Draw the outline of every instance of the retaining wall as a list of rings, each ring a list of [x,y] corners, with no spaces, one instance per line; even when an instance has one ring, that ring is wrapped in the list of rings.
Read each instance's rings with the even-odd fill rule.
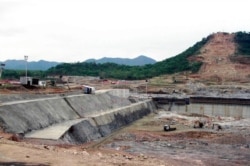
[[[52,99],[36,101],[8,105],[4,105],[0,106],[0,124],[4,131],[12,133],[26,133],[33,130],[36,130],[47,127],[53,124],[62,122],[68,120],[76,119],[80,117],[70,108],[63,98],[57,99]]]
[[[116,109],[110,111],[97,116],[91,117],[75,125],[71,126],[71,128],[65,132],[65,133],[60,139],[66,142],[77,144],[90,141],[95,140],[99,138],[104,137],[110,134],[121,127],[129,124],[136,120],[137,120],[150,113],[155,110],[154,103],[150,100],[148,100],[143,102],[137,103],[131,105]]]
[[[41,129],[49,126],[53,124],[60,123],[64,121],[90,116],[102,112],[112,109],[125,106],[131,104],[130,101],[126,98],[119,97],[119,93],[115,96],[108,93],[99,93],[95,95],[88,95],[84,94],[58,97],[48,98],[29,100],[7,103],[1,103],[0,108],[0,125],[6,132],[15,133],[26,133],[30,131],[35,130]],[[120,90],[125,93],[129,90]],[[118,89],[114,91],[119,91]],[[120,94],[123,96],[123,93]]]
[[[250,118],[250,99],[246,98],[229,98],[213,97],[191,96],[193,97],[185,98],[181,98],[159,97],[154,97],[153,100],[157,106],[158,108],[162,108],[169,111],[175,111],[183,113],[185,112],[190,113],[195,113],[207,115],[220,116],[231,117],[246,118]]]
[[[73,96],[65,97],[64,99],[73,110],[81,117],[86,117],[94,115],[99,113],[104,112],[108,110],[125,106],[129,105],[132,103],[126,98],[125,98],[117,96],[113,96],[113,95],[106,92],[107,93],[100,93],[93,95],[87,95]]]
[[[229,117],[246,118],[250,118],[250,107],[249,105],[245,105],[227,104],[217,104],[195,103],[191,103],[188,105],[180,105],[174,103],[170,104],[159,105],[157,106],[166,110],[175,111],[182,113],[195,113],[207,115],[220,116]]]
[[[0,127],[4,129],[4,131],[12,133],[23,133],[32,137],[34,133],[38,132],[42,135],[46,134],[47,128],[49,128],[53,131],[53,126],[58,126],[60,130],[60,123],[63,124],[64,131],[58,132],[61,140],[72,143],[81,143],[97,139],[101,137],[106,136],[119,128],[132,122],[155,110],[154,103],[150,100],[145,101],[132,104],[127,97],[129,96],[129,90],[120,90],[116,89],[116,90],[103,91],[99,93],[87,95],[85,94],[47,98],[5,103],[1,103],[0,108]],[[75,123],[64,123],[75,119],[79,119],[79,122]],[[69,124],[69,127],[65,126],[65,124]],[[59,133],[63,133],[61,137]]]

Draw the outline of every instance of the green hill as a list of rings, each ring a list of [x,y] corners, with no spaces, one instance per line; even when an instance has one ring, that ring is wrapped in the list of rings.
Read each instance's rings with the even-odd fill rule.
[[[235,33],[235,43],[236,43],[238,47],[237,46],[237,51],[236,53],[237,55],[250,56],[250,33],[244,32],[239,32]]]
[[[154,77],[166,74],[172,74],[178,72],[186,71],[190,71],[194,73],[198,71],[202,65],[202,61],[195,61],[190,59],[196,59],[196,54],[198,60],[201,53],[201,48],[208,42],[213,39],[213,34],[212,34],[198,42],[183,52],[175,56],[153,64],[149,64],[141,66],[135,66],[121,65],[114,63],[99,63],[93,62],[63,63],[58,65],[50,68],[46,71],[35,72],[29,71],[29,75],[33,77],[33,75],[42,77],[50,75],[65,75],[88,76],[99,76],[102,78],[111,78],[131,80],[145,79]],[[233,33],[234,37],[234,41],[237,47],[235,53],[231,55],[231,61],[238,63],[250,64],[250,33],[242,32],[236,32],[238,33]],[[18,77],[20,74],[25,72],[23,71],[4,70],[3,77],[8,78]]]
[[[105,78],[112,78],[132,80],[133,79],[144,79],[153,77],[165,74],[170,74],[183,71],[190,71],[195,72],[199,70],[201,63],[199,62],[189,62],[187,58],[198,53],[200,49],[204,46],[209,39],[209,37],[207,37],[196,43],[196,44],[180,54],[160,62],[154,64],[150,64],[142,66],[134,66],[120,65],[113,63],[105,63],[101,64],[92,62],[88,63],[87,62],[77,63],[68,63],[60,64],[47,70],[47,75],[68,75],[95,76],[99,76]]]
[[[109,63],[114,63],[122,65],[137,66],[142,66],[148,64],[153,64],[157,62],[153,59],[143,55],[141,55],[137,57],[132,59],[130,58],[112,58],[106,57],[99,59],[89,59],[83,62],[87,62],[89,63],[91,62],[100,64]]]

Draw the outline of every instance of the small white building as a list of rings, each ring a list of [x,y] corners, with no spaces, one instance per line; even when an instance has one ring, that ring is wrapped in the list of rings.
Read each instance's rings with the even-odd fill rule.
[[[30,77],[22,76],[24,77],[20,77],[20,83],[23,85],[38,85],[39,83],[39,79]]]

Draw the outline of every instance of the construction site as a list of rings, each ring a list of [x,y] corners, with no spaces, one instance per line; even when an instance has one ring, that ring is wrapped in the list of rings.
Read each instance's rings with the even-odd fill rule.
[[[83,87],[79,85],[79,78],[75,78],[78,83],[71,83],[50,88],[43,87],[28,89],[19,85],[1,89],[0,104],[0,124],[1,128],[0,139],[0,165],[132,165],[233,165],[249,165],[250,161],[250,118],[250,92],[247,84],[230,86],[229,85],[209,86],[188,81],[178,84],[165,84],[165,86],[155,85],[154,80],[146,81],[122,81],[118,84],[113,84],[114,80],[101,82],[94,79],[86,81],[89,86],[95,87],[95,92],[88,94],[84,93]]]
[[[20,81],[14,80],[1,80],[0,85],[0,165],[9,166],[38,166],[85,165],[132,166],[136,165],[151,166],[183,166],[187,165],[208,166],[235,166],[250,165],[250,86],[249,81],[250,71],[249,58],[240,56],[232,57],[235,53],[237,46],[234,42],[234,34],[216,33],[210,39],[194,56],[189,57],[189,61],[201,61],[202,65],[198,73],[183,72],[158,76],[144,80],[129,80],[101,79],[97,77],[83,76],[66,76],[60,77],[60,82],[55,80],[54,76],[45,80],[34,79],[27,76]]]

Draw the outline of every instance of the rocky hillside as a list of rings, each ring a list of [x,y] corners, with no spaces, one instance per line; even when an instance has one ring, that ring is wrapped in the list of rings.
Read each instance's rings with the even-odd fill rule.
[[[210,80],[219,81],[248,81],[250,78],[250,55],[241,55],[239,49],[241,47],[241,43],[237,43],[236,36],[239,33],[228,34],[230,33],[216,33],[211,35],[206,43],[200,50],[197,54],[189,57],[189,61],[198,61],[203,63],[198,73],[201,78]]]

